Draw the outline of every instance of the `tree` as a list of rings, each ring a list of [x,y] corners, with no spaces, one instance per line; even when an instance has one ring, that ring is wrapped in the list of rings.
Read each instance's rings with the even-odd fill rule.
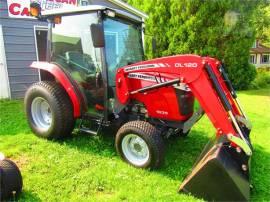
[[[261,1],[247,0],[246,1],[240,0],[185,0],[169,0],[165,1],[159,0],[158,1],[128,0],[132,5],[143,10],[150,15],[146,25],[150,34],[154,35],[158,43],[157,53],[155,56],[160,56],[190,53],[214,57],[224,61],[228,74],[234,85],[238,89],[243,89],[247,88],[250,82],[254,79],[256,74],[255,67],[249,64],[249,50],[255,39],[255,28],[252,22],[252,17]],[[150,44],[147,44],[148,52]],[[147,54],[151,56],[154,54]]]
[[[170,41],[168,52],[168,54],[191,53],[214,57],[224,61],[230,78],[236,88],[241,89],[247,88],[250,82],[254,79],[256,74],[255,67],[249,64],[249,50],[255,38],[254,28],[251,23],[251,18],[254,11],[255,1],[245,1],[245,5],[242,0],[220,0],[216,1],[208,0],[203,1],[197,0],[187,0],[181,1],[175,0],[171,0],[171,6],[170,11],[172,17],[170,21],[171,27],[168,33]]]
[[[145,12],[149,15],[149,19],[147,19],[146,23],[145,38],[145,42],[146,54],[147,58],[159,57],[165,54],[162,53],[168,48],[169,44],[169,42],[167,34],[166,34],[169,28],[168,24],[170,17],[170,13],[168,9],[168,7],[170,4],[170,0],[129,0],[128,3],[141,10]],[[152,50],[152,39],[155,38],[156,40],[156,48],[153,52]]]
[[[270,6],[269,1],[265,1],[259,6],[255,13],[253,17],[253,19],[256,29],[256,38],[260,40],[261,40],[262,43],[269,47],[270,47]]]

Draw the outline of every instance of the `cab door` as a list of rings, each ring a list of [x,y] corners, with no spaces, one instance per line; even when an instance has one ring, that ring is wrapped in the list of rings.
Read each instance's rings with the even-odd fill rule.
[[[104,105],[104,94],[105,90],[102,78],[101,58],[99,49],[94,48],[90,28],[91,24],[97,23],[98,19],[96,13],[85,13],[69,16],[63,16],[61,24],[56,24],[52,31],[52,61],[58,64],[68,72],[72,78],[77,83],[87,102],[88,110],[89,114],[99,117],[103,115]]]

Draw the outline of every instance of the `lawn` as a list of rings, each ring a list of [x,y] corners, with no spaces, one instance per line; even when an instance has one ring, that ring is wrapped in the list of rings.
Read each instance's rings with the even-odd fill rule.
[[[23,110],[23,102],[19,100],[13,101],[0,101],[0,150],[17,163],[21,170],[24,182],[23,192],[19,201],[135,201],[200,201],[194,197],[176,193],[179,185],[192,166],[203,147],[215,131],[208,119],[204,117],[193,129],[188,137],[175,140],[166,140],[166,159],[164,164],[159,170],[153,171],[143,170],[134,168],[121,161],[114,148],[114,140],[113,135],[106,134],[94,137],[89,135],[75,134],[70,138],[63,141],[53,142],[37,138],[28,128]],[[251,136],[254,147],[251,175],[253,187],[251,195],[253,201],[265,201],[270,200],[270,89],[251,91],[244,91],[239,93],[239,98],[253,125]]]

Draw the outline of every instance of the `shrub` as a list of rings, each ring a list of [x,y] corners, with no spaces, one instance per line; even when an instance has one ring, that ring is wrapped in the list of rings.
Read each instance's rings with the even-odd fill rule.
[[[248,89],[253,80],[255,79],[256,75],[256,70],[254,65],[250,64],[244,64],[242,65],[232,62],[231,61],[230,65],[226,66],[227,67],[226,72],[227,70],[230,79],[235,89],[240,90],[244,90]]]
[[[250,88],[251,89],[257,89],[264,88],[270,85],[270,72],[259,70],[261,71],[257,71],[257,75],[254,81],[251,83]]]
[[[257,67],[257,72],[269,72],[270,70],[270,65],[266,65],[262,66],[261,65],[258,69]]]
[[[244,4],[242,0],[220,0],[216,1],[210,0],[146,0],[126,0],[132,5],[148,13],[149,17],[146,22],[146,54],[148,59],[162,56],[182,54],[188,54],[188,53],[214,57],[220,60],[223,60],[226,65],[228,74],[233,84],[236,89],[247,89],[252,81],[255,77],[256,73],[255,67],[249,64],[249,50],[255,39],[255,28],[252,22],[254,13],[260,1],[246,0]],[[153,36],[156,40],[156,49],[154,54],[151,50],[151,40]]]

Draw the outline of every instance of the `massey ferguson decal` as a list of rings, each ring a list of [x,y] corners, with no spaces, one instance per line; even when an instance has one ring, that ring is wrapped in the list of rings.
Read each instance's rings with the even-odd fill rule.
[[[145,75],[147,74],[135,73],[129,73],[128,76],[128,78],[132,78],[137,79],[148,81],[154,81],[155,83],[156,79],[155,76]]]
[[[154,64],[150,64],[142,65],[127,67],[123,70],[126,72],[128,72],[138,70],[152,68],[166,67],[170,67],[169,64],[165,63],[166,64],[162,63],[156,63]]]
[[[152,68],[169,67],[171,66],[167,63],[153,63],[155,64],[150,64],[134,66],[127,67],[123,70],[126,72],[130,72],[132,71],[145,69]],[[179,68],[196,68],[198,67],[198,63],[174,63],[174,67]]]
[[[130,78],[142,80],[149,81],[153,82],[160,83],[164,82],[169,81],[169,80],[163,77],[158,76],[154,76],[140,73],[129,73],[128,76],[128,78]]]
[[[161,83],[169,81],[167,78],[162,77],[158,76],[154,76],[140,73],[129,73],[128,76],[128,78],[136,79],[141,80],[148,81],[152,82]],[[180,83],[180,85],[174,85],[173,84],[174,88],[179,89],[186,91],[190,91],[190,89],[187,84],[183,83]]]

